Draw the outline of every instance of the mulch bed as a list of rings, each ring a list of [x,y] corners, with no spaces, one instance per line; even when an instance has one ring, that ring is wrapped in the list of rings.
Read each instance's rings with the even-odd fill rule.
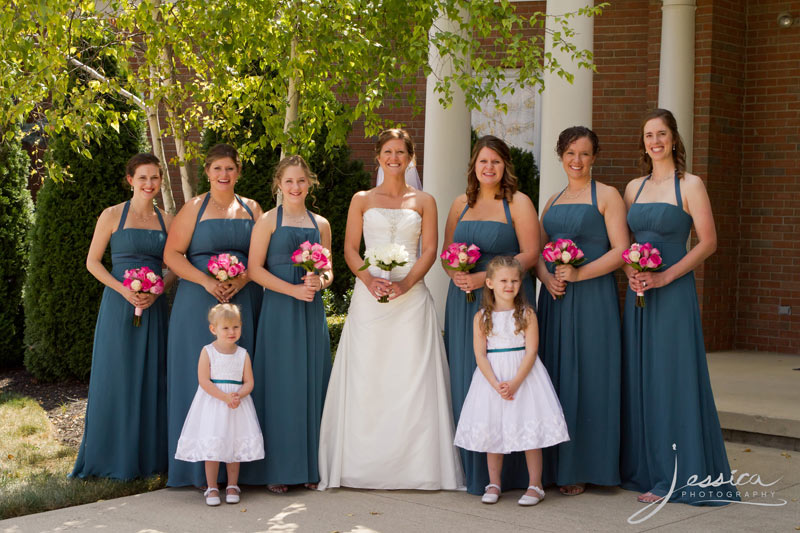
[[[54,426],[58,439],[64,444],[74,448],[79,446],[83,435],[85,411],[88,391],[88,384],[80,382],[50,383],[44,383],[37,380],[24,369],[0,370],[0,392],[13,392],[30,397],[37,401],[46,412],[49,419]]]

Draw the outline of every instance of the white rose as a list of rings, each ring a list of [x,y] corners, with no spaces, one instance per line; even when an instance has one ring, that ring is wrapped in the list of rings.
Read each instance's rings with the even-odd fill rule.
[[[304,262],[308,260],[310,256],[310,252],[306,250],[307,251],[303,251],[302,256],[302,262]]]
[[[230,263],[231,265],[235,265],[239,263],[239,261],[237,257],[233,255],[230,258]]]
[[[152,283],[154,283],[157,281],[158,277],[155,273],[151,272],[148,272],[146,276],[148,280]]]
[[[228,279],[228,275],[225,269],[220,269],[217,274],[217,279],[222,282],[226,281]]]
[[[638,263],[639,259],[640,259],[641,255],[639,251],[630,251],[629,256],[630,260],[634,263]]]
[[[561,261],[564,263],[568,263],[572,258],[569,252],[567,251],[563,251],[561,255]]]
[[[467,261],[468,256],[467,256],[466,252],[460,252],[458,255],[459,262],[463,263]]]
[[[137,292],[141,290],[142,288],[142,283],[141,281],[137,279],[132,281],[130,286],[132,291],[136,291]]]

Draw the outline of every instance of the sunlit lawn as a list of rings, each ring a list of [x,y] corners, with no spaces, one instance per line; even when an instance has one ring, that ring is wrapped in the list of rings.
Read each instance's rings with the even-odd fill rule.
[[[80,480],[67,478],[76,458],[77,450],[63,445],[56,439],[54,432],[45,412],[35,400],[13,393],[0,393],[0,480],[0,519],[8,518],[150,491],[163,487],[165,480],[158,476],[147,479],[124,482],[104,479]]]

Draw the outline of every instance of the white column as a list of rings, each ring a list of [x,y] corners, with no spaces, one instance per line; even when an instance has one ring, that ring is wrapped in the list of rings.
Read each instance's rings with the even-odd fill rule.
[[[551,196],[566,186],[566,177],[555,150],[556,143],[560,132],[569,127],[579,125],[591,127],[592,121],[593,74],[591,70],[579,68],[569,55],[553,46],[552,31],[559,31],[559,26],[552,24],[552,17],[577,10],[593,3],[585,0],[547,0],[546,12],[548,16],[546,25],[547,33],[544,52],[549,53],[569,72],[575,76],[572,84],[553,73],[545,72],[543,76],[545,86],[542,100],[541,155],[538,162],[540,173],[539,209],[540,213]],[[576,31],[572,40],[577,48],[593,51],[593,17],[571,17],[569,26]]]
[[[687,157],[687,169],[691,171],[693,148],[694,78],[695,48],[695,18],[696,4],[695,0],[662,0],[662,24],[659,82],[658,107],[671,110],[677,121],[678,129],[686,147]]]
[[[434,196],[438,208],[439,250],[443,242],[446,218],[453,200],[466,189],[466,174],[470,153],[470,134],[471,120],[462,91],[454,86],[452,104],[446,109],[439,102],[440,95],[434,92],[438,76],[445,76],[453,71],[452,63],[445,58],[441,58],[435,48],[431,47],[429,53],[429,63],[433,72],[427,77],[425,123],[423,189]],[[449,279],[437,261],[425,278],[435,302],[440,325],[444,325],[444,309]],[[458,24],[442,18],[433,26],[446,31],[459,32]]]

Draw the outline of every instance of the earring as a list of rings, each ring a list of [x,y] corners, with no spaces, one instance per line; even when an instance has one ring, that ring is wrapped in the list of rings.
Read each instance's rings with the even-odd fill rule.
[[[676,150],[676,146],[677,145],[673,144],[672,149],[673,152],[677,151]]]

